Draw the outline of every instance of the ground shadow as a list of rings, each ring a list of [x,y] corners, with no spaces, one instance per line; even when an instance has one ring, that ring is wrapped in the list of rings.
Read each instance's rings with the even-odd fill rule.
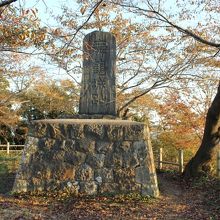
[[[11,170],[10,169],[7,163],[1,163],[2,161],[0,160],[0,192],[1,194],[5,194],[9,193],[12,189],[15,178],[16,172]]]
[[[12,190],[14,181],[15,179],[15,173],[11,173],[7,174],[0,174],[0,180],[1,178],[0,185],[0,194],[6,194],[10,192]]]

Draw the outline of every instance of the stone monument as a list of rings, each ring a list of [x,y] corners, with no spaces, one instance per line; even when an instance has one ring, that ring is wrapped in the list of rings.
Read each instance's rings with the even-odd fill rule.
[[[19,169],[16,176],[13,191],[18,193],[23,192],[31,192],[33,193],[57,191],[66,191],[70,192],[74,195],[80,194],[89,195],[120,193],[137,192],[143,195],[158,196],[158,188],[148,128],[145,124],[126,120],[97,118],[97,115],[116,115],[115,98],[115,38],[109,33],[95,31],[86,36],[84,42],[84,67],[80,103],[80,114],[87,115],[89,119],[52,119],[35,121],[31,124]]]
[[[87,35],[86,36],[83,43],[84,56],[83,59],[83,70],[81,90],[79,108],[79,114],[93,114],[112,115],[116,115],[116,107],[115,102],[116,98],[115,77],[116,48],[116,42],[114,37],[111,33],[95,31]]]

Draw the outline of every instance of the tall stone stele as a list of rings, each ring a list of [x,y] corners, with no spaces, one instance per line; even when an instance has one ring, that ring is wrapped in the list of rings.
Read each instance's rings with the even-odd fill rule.
[[[96,114],[103,115],[116,115],[116,104],[115,74],[116,52],[116,42],[115,38],[111,33],[98,31],[95,31],[85,36],[83,44],[83,70],[81,90],[79,108],[79,114],[83,114],[92,115]]]

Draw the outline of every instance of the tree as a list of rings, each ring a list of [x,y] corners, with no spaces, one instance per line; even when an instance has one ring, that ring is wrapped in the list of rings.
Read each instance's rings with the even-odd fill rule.
[[[141,122],[149,122],[152,118],[153,117],[152,114],[154,114],[156,110],[158,105],[156,99],[157,101],[157,96],[152,94],[145,94],[145,96],[142,96],[137,99],[131,103],[127,109],[125,110],[121,116],[124,119],[130,119]],[[135,97],[143,91],[139,91],[142,89],[135,89],[130,92],[123,93],[119,93],[119,95],[117,98],[119,104],[117,105],[122,106],[134,97]]]
[[[0,142],[7,142],[11,137],[11,127],[18,122],[18,115],[16,110],[12,109],[12,105],[9,101],[8,103],[8,99],[11,99],[12,94],[11,93],[9,90],[9,83],[7,79],[0,75]]]
[[[0,140],[4,142],[8,141],[13,142],[17,139],[17,143],[23,143],[24,139],[25,129],[18,128],[17,125],[23,126],[21,122],[19,109],[21,104],[28,100],[21,100],[19,96],[31,85],[42,76],[42,70],[35,65],[31,65],[29,61],[30,57],[30,48],[38,47],[45,37],[45,30],[40,28],[39,21],[37,17],[37,10],[33,8],[24,10],[24,9],[14,7],[12,3],[16,1],[5,0],[0,3],[0,33],[1,31],[0,40],[0,49],[1,53],[0,58],[1,63],[0,74],[0,100]],[[28,48],[29,52],[25,52]]]
[[[201,171],[209,171],[210,163],[211,160],[213,159],[215,147],[219,144],[220,140],[220,82],[219,84],[217,92],[217,93],[209,109],[207,114],[206,119],[202,141],[200,146],[194,157],[192,158],[186,166],[184,172],[184,177],[188,179],[197,176],[200,172]]]
[[[178,149],[185,149],[189,148],[193,149],[197,145],[198,145],[201,139],[201,127],[203,124],[203,115],[199,114],[192,109],[187,103],[183,101],[178,91],[172,90],[170,91],[166,91],[166,97],[163,98],[163,104],[160,104],[158,113],[160,117],[160,125],[164,131],[159,135],[162,135],[163,139],[167,139]]]
[[[20,113],[25,120],[29,121],[38,119],[53,118],[69,116],[75,114],[77,109],[78,95],[78,89],[71,81],[67,80],[63,80],[59,82],[51,81],[47,81],[39,82],[32,86],[19,97],[25,101],[21,106]]]
[[[51,58],[61,68],[76,81],[78,82],[80,73],[82,72],[82,67],[81,63],[82,57],[82,48],[81,50],[82,39],[86,33],[95,29],[112,32],[116,36],[117,44],[117,96],[120,100],[120,96],[129,93],[133,95],[122,104],[118,104],[118,116],[123,115],[129,106],[138,99],[150,92],[150,91],[165,87],[170,86],[172,82],[180,80],[185,77],[190,77],[187,71],[192,67],[195,58],[194,54],[190,56],[185,56],[185,52],[179,53],[177,46],[168,36],[160,41],[154,36],[157,29],[151,23],[147,22],[143,25],[140,21],[133,20],[124,15],[124,12],[119,10],[118,6],[99,1],[82,1],[81,5],[81,12],[64,6],[62,15],[56,17],[59,26],[56,30],[51,30],[51,35],[45,45],[50,45],[45,48],[47,54],[51,54]],[[132,89],[136,89],[136,93],[131,93]],[[90,18],[89,22],[87,18]],[[81,22],[85,20],[86,22]]]
[[[176,158],[176,150],[180,149],[184,150],[184,158],[186,162],[196,153],[197,147],[201,141],[202,135],[202,129],[204,125],[204,119],[206,112],[203,103],[194,96],[192,95],[191,91],[186,88],[181,89],[167,89],[163,92],[163,96],[159,97],[157,100],[158,105],[156,107],[158,119],[153,128],[152,139],[155,150],[159,150],[159,148],[164,148],[166,158],[172,159]],[[203,111],[197,111],[201,109]],[[193,107],[196,106],[196,108]]]

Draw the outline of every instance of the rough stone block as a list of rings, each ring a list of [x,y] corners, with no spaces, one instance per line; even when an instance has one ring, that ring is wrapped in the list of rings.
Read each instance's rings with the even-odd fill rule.
[[[113,153],[112,156],[108,162],[109,162],[111,166],[118,168],[119,167],[123,167],[123,155],[115,153]]]
[[[149,183],[142,185],[141,190],[141,194],[144,196],[149,196],[149,195],[153,197],[158,197],[159,195],[159,191],[157,185],[147,182]]]
[[[43,180],[40,178],[34,178],[33,176],[32,181],[31,187],[32,185],[33,187],[33,191],[38,192],[43,192],[45,189],[45,185],[44,180]]]
[[[89,137],[93,137],[94,139],[94,137],[98,139],[104,139],[105,135],[105,126],[102,124],[89,124],[84,126],[84,130],[85,134]]]
[[[128,168],[122,168],[120,169],[114,169],[113,172],[114,178],[114,182],[118,184],[119,186],[119,191],[128,191],[132,189],[133,185],[135,185],[135,173],[134,169]]]
[[[20,165],[13,188],[15,192],[26,192],[53,191],[57,191],[61,192],[66,190],[72,192],[76,195],[80,193],[88,195],[93,195],[99,193],[108,193],[137,192],[145,195],[158,196],[158,189],[152,150],[148,135],[143,135],[145,131],[142,123],[118,120],[96,119],[71,119],[69,120],[59,119],[47,120],[38,121],[32,124],[32,131],[29,133]],[[32,134],[34,129],[37,134]],[[129,135],[124,131],[130,131]],[[43,135],[42,131],[46,132]]]
[[[76,151],[82,152],[85,153],[94,152],[95,150],[95,146],[96,142],[94,140],[87,138],[83,138],[85,139],[82,139],[76,142]]]
[[[48,136],[47,137],[51,138],[55,138],[53,139],[58,138],[59,134],[58,135],[55,127],[53,124],[47,124],[46,131],[46,133],[44,133]]]
[[[52,162],[53,160],[56,164],[63,163],[64,162],[64,158],[65,152],[63,151],[58,151],[54,150],[56,151],[52,151],[50,155],[52,156]]]
[[[82,124],[68,124],[67,127],[67,139],[80,139],[84,137],[84,133],[83,128],[84,130],[84,125]]]
[[[134,142],[132,147],[133,153],[137,155],[138,158],[142,160],[146,158],[147,154],[147,142],[146,144],[145,140],[139,140],[141,141],[136,141]]]
[[[67,124],[63,124],[61,123],[58,125],[60,132],[61,135],[64,139],[67,138],[68,131],[67,130]]]
[[[138,125],[136,124],[134,125],[126,126],[124,129],[124,140],[134,141],[136,140],[140,140],[144,138],[144,125],[142,124]]]
[[[94,171],[89,165],[85,164],[81,165],[83,166],[80,166],[76,173],[76,179],[80,181],[90,181],[94,179]]]
[[[95,169],[95,173],[94,175],[96,180],[97,177],[101,177],[102,178],[102,182],[104,183],[113,182],[113,171],[114,170],[105,168],[101,168],[99,169]]]
[[[64,141],[64,146],[62,145],[61,144],[60,148],[66,151],[75,151],[76,149],[76,141],[75,140],[71,140],[69,139]]]
[[[66,153],[65,151],[64,160],[64,161],[75,166],[79,166],[79,165],[84,163],[86,158],[86,154],[81,152],[67,151]]]
[[[105,155],[103,154],[88,154],[85,162],[94,169],[97,169],[103,167],[105,159]]]
[[[139,166],[141,167],[137,167],[135,170],[135,176],[136,182],[142,184],[146,184],[150,182],[149,170],[144,166]]]
[[[48,167],[47,166],[44,170],[43,174],[42,172],[43,179],[45,179],[45,181],[46,181],[52,178],[52,173],[50,168]]]
[[[39,140],[37,138],[33,137],[29,137],[31,136],[27,137],[26,146],[23,151],[22,155],[21,164],[27,164],[29,163],[31,158],[32,158],[32,155],[36,153],[38,149],[38,142]]]
[[[128,152],[131,148],[132,142],[126,141],[124,141],[121,143],[120,144],[118,147],[120,149],[124,152]]]
[[[137,155],[138,154],[133,153],[131,157],[130,157],[128,161],[127,159],[128,163],[127,163],[129,167],[135,167],[135,168],[139,166],[140,166],[140,160]]]
[[[113,125],[115,126],[109,125],[111,126],[107,126],[106,131],[107,137],[109,141],[117,141],[115,140],[119,141],[124,140],[124,137],[123,126],[117,125]]]
[[[63,170],[63,175],[61,176],[61,180],[74,180],[75,178],[75,169],[71,168],[68,168]]]
[[[46,181],[45,182],[45,190],[50,192],[59,191],[60,187],[60,183],[58,182],[54,179],[50,179]]]
[[[40,123],[40,122],[38,123],[32,123],[29,128],[29,135],[33,137],[39,137],[37,138],[45,137],[47,126],[45,123]]]
[[[81,194],[92,195],[93,195],[97,194],[97,191],[98,187],[96,182],[94,181],[89,181],[85,182],[80,182],[80,186],[79,191]]]
[[[47,138],[43,137],[45,138],[40,138],[38,144],[37,145],[39,150],[44,150],[46,148],[50,150],[54,144],[56,140],[55,139]]]
[[[64,191],[72,192],[71,193],[72,195],[76,195],[76,197],[79,193],[80,185],[79,187],[79,182],[75,181],[68,181],[67,183],[66,181],[63,187]]]
[[[27,180],[21,179],[16,178],[13,188],[12,192],[15,193],[24,193],[28,191],[28,187],[27,189],[28,184]]]
[[[114,183],[104,183],[100,186],[102,187],[99,187],[99,193],[102,194],[108,194],[106,195],[111,194],[116,194],[118,192],[119,188],[118,184]]]
[[[113,144],[114,143],[107,141],[103,141],[99,140],[95,142],[97,143],[96,144],[95,149],[97,153],[101,153],[105,154],[110,151],[112,150]]]

